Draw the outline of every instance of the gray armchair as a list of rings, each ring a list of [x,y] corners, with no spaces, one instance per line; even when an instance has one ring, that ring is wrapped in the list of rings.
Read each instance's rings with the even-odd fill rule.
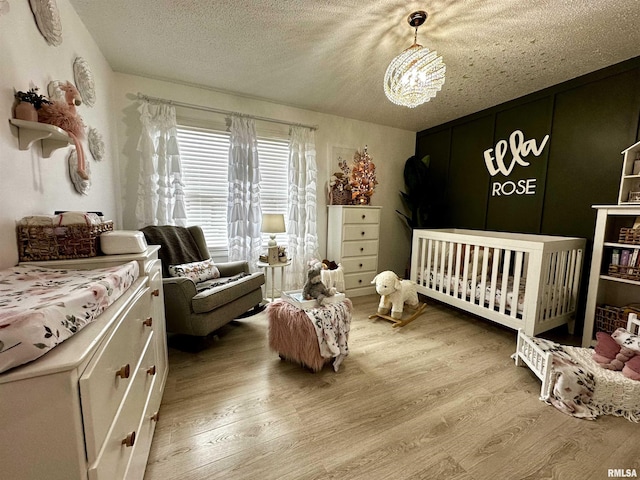
[[[160,245],[159,257],[162,261],[163,283],[167,332],[200,337],[206,336],[250,309],[259,305],[263,299],[262,286],[265,282],[263,272],[251,273],[247,261],[216,263],[221,278],[198,282],[186,277],[170,277],[169,266],[202,261],[210,258],[202,230],[199,226],[188,227],[166,226],[149,226],[141,229],[149,245]]]

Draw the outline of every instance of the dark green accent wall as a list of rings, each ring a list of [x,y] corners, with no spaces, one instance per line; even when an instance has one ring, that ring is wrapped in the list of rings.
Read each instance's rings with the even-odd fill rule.
[[[632,59],[526,96],[418,133],[416,139],[416,155],[421,158],[429,154],[431,161],[429,188],[432,208],[429,224],[431,228],[454,227],[583,237],[588,239],[582,287],[582,305],[586,294],[595,216],[592,204],[616,204],[622,165],[621,151],[639,140],[640,120],[640,56]],[[534,139],[538,145],[547,134],[549,138],[540,156],[529,155],[523,158],[530,166],[515,165],[508,178],[501,174],[490,176],[484,161],[483,152],[496,146],[497,141],[507,140],[514,130],[521,130],[526,140]],[[492,195],[495,183],[517,182],[535,178],[535,195]],[[506,165],[510,163],[513,154],[509,148],[505,156]]]

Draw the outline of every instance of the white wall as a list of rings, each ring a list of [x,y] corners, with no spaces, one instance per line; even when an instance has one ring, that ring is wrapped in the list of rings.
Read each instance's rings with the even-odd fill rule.
[[[103,211],[108,218],[118,221],[120,216],[114,187],[115,183],[117,159],[114,155],[115,136],[113,130],[113,110],[110,103],[113,73],[88,32],[67,0],[57,0],[62,26],[63,43],[56,47],[48,45],[36,26],[28,1],[11,0],[8,14],[0,16],[0,110],[4,119],[0,134],[0,269],[12,266],[18,262],[15,222],[26,215],[50,214],[57,210]],[[32,81],[45,95],[48,83],[53,80],[73,80],[73,63],[77,56],[83,57],[91,68],[95,81],[97,98],[94,107],[80,106],[78,110],[86,125],[95,128],[102,134],[106,152],[104,160],[98,164],[91,159],[92,186],[86,196],[77,194],[69,178],[67,159],[72,147],[63,148],[54,152],[50,158],[43,158],[40,141],[24,152],[18,149],[18,129],[9,124],[8,119],[13,116],[14,92],[28,90]]]
[[[27,215],[49,214],[56,210],[99,210],[115,222],[116,228],[135,229],[135,198],[138,174],[138,160],[136,149],[139,133],[136,93],[141,92],[148,95],[298,123],[317,125],[316,138],[319,189],[318,230],[322,256],[326,251],[326,198],[324,192],[328,178],[338,168],[331,156],[333,146],[359,148],[366,146],[376,166],[379,183],[371,203],[383,207],[379,270],[390,269],[403,275],[409,255],[409,236],[394,210],[402,208],[399,193],[404,187],[402,175],[404,163],[414,152],[415,132],[406,131],[193,87],[122,74],[114,74],[88,32],[67,0],[57,0],[63,29],[63,43],[58,47],[49,46],[38,30],[27,1],[10,1],[10,12],[0,17],[0,110],[8,121],[0,130],[0,268],[16,265],[18,258],[14,222]],[[102,134],[106,149],[105,158],[99,163],[90,158],[93,185],[86,196],[77,194],[69,178],[67,160],[71,147],[56,150],[50,158],[43,158],[39,142],[26,152],[18,149],[18,128],[9,125],[16,90],[28,90],[31,81],[45,93],[50,80],[73,80],[73,62],[79,55],[86,60],[95,78],[97,100],[94,107],[80,106],[78,110],[86,125],[95,128]],[[287,129],[272,123],[264,126],[286,136]],[[181,115],[198,117],[198,112],[180,110]]]
[[[404,189],[403,171],[405,160],[415,152],[415,132],[391,128],[374,124],[314,112],[199,88],[117,73],[114,76],[114,107],[118,113],[117,126],[121,172],[123,219],[125,228],[136,229],[135,212],[135,197],[137,186],[138,164],[136,145],[140,133],[136,99],[137,93],[225,110],[316,126],[316,142],[318,173],[318,232],[322,256],[326,255],[327,210],[326,185],[331,174],[339,169],[337,163],[331,159],[333,146],[362,148],[366,145],[375,165],[379,183],[372,198],[372,205],[383,206],[379,270],[393,270],[403,276],[409,257],[409,235],[395,211],[402,208],[399,191]],[[208,117],[223,122],[224,117],[181,108],[176,113],[194,119]],[[270,129],[275,133],[287,135],[288,128],[272,123],[261,123],[259,127]]]

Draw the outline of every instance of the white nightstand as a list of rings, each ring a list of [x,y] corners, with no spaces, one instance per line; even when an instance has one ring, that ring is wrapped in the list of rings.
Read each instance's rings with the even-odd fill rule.
[[[280,284],[280,293],[284,288],[284,267],[285,267],[291,264],[291,260],[285,261],[287,262],[270,263],[258,261],[257,266],[265,269],[265,277],[269,278],[269,269],[271,272],[270,286],[271,288],[271,297],[264,299],[270,302],[274,301],[275,297],[275,273],[276,269],[281,268],[280,273],[281,277]],[[265,295],[268,290],[267,285],[265,285]]]

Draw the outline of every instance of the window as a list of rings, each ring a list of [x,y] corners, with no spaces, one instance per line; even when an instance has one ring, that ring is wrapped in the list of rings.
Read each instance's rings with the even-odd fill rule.
[[[187,212],[187,221],[189,225],[201,225],[211,254],[215,257],[223,257],[227,255],[228,236],[227,229],[228,166],[229,132],[189,126],[178,126],[177,130],[185,187],[185,201]],[[258,152],[260,164],[261,188],[261,206],[263,213],[281,213],[285,215],[285,225],[288,217],[288,168],[289,144],[288,140],[258,137]],[[275,237],[279,245],[287,245],[287,234],[279,234]],[[263,245],[267,243],[270,236],[263,234]]]

